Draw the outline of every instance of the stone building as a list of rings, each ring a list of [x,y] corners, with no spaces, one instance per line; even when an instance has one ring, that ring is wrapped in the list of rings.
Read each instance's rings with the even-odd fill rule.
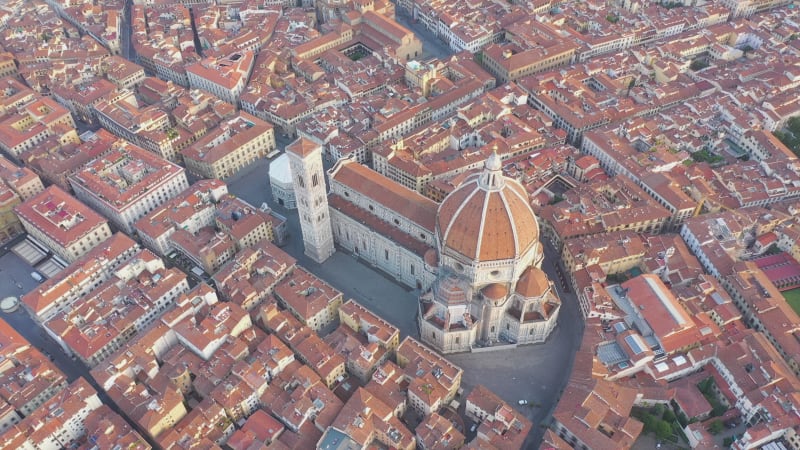
[[[474,348],[544,342],[556,325],[560,302],[551,282],[541,268],[543,253],[537,221],[523,185],[502,175],[500,156],[493,154],[485,163],[483,171],[469,176],[438,205],[434,202],[352,161],[342,159],[330,172],[331,192],[328,196],[335,243],[411,287],[421,290],[418,320],[422,341],[444,353],[470,351]]]

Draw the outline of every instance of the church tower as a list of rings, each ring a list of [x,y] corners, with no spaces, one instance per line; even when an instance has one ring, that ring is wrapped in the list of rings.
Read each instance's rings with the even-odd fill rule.
[[[305,138],[300,138],[285,148],[289,158],[297,207],[298,208],[305,250],[305,254],[318,263],[322,263],[335,252],[332,229],[327,200],[327,193],[322,162],[322,150],[320,146]]]

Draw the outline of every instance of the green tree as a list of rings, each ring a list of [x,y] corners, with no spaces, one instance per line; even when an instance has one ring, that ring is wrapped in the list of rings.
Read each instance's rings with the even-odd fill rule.
[[[721,416],[727,412],[728,408],[722,404],[717,402],[713,407],[711,415],[715,417],[717,417]]]
[[[644,431],[647,432],[655,431],[654,424],[656,419],[650,414],[646,413],[642,416],[641,420],[644,425]]]
[[[705,68],[709,66],[708,62],[701,58],[697,58],[691,61],[690,68],[693,71],[698,71]]]
[[[657,404],[653,409],[653,414],[655,417],[662,418],[665,409],[663,404]]]
[[[794,116],[790,118],[789,118],[787,122],[787,126],[792,132],[796,134],[800,134],[800,116]]]
[[[676,417],[672,409],[670,408],[666,408],[664,412],[663,419],[668,422],[674,422],[676,421]]]
[[[658,420],[655,425],[655,432],[656,436],[660,439],[666,439],[672,435],[672,429],[671,425],[667,422],[662,420]]]
[[[716,420],[711,423],[711,424],[708,429],[710,433],[715,435],[720,433],[724,428],[724,425],[721,420]]]

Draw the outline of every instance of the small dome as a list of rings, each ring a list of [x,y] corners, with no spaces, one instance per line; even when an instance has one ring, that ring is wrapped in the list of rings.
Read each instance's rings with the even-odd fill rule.
[[[502,175],[500,157],[493,153],[486,162],[483,172],[469,177],[443,200],[437,212],[436,232],[441,246],[441,251],[445,253],[452,251],[474,261],[491,261],[516,259],[530,250],[539,239],[539,230],[535,216],[529,204],[529,200],[526,190],[516,181]]]
[[[508,290],[506,286],[502,284],[496,283],[492,283],[483,288],[481,291],[485,298],[493,300],[497,300],[506,298],[508,294]]]
[[[526,298],[534,298],[543,296],[550,287],[549,281],[547,276],[542,270],[535,267],[528,267],[523,273],[518,281],[515,289],[517,293]]]
[[[458,278],[450,276],[440,280],[442,281],[435,286],[435,296],[440,303],[447,305],[457,305],[466,304],[468,299],[466,293],[459,283]]]

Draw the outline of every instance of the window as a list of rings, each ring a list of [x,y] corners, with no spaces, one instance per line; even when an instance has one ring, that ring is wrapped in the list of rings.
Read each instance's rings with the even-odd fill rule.
[[[316,187],[318,184],[318,173],[317,175],[316,173],[312,175],[312,187]]]
[[[412,264],[410,267],[410,271],[411,275],[414,275],[415,273],[415,266]]]
[[[387,250],[385,250],[385,259],[388,260],[389,258],[389,251]]]
[[[304,180],[302,176],[300,175],[298,175],[298,183],[300,187],[304,187]]]

